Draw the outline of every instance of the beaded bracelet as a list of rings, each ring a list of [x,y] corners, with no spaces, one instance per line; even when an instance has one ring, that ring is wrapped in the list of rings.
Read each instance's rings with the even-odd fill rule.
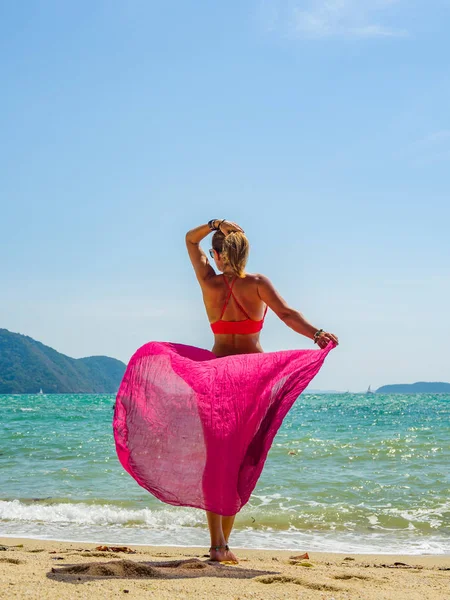
[[[221,227],[222,223],[226,221],[226,219],[222,219],[217,226],[214,226],[214,222],[217,221],[219,221],[219,219],[210,219],[212,220],[208,221],[208,225],[211,231],[216,231],[220,230],[220,225]]]
[[[316,332],[314,335],[314,343],[316,344],[318,340],[318,339],[323,332],[324,334],[324,331],[325,330],[321,329],[317,331]]]

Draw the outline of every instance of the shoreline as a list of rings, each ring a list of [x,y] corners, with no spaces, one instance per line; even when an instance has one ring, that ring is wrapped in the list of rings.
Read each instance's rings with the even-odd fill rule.
[[[203,546],[196,544],[159,544],[155,543],[149,544],[141,544],[124,542],[112,543],[97,542],[90,540],[80,540],[57,538],[47,538],[36,536],[19,536],[4,534],[0,534],[0,545],[12,545],[23,544],[27,542],[57,543],[77,545],[81,544],[94,545],[107,545],[114,546],[121,545],[126,545],[130,547],[146,549],[153,548],[172,548],[176,550],[184,549],[195,550],[207,549],[207,545]],[[394,558],[398,557],[409,558],[439,558],[450,559],[450,551],[447,553],[425,553],[409,554],[405,552],[382,552],[371,551],[365,552],[361,551],[355,552],[350,551],[346,553],[332,550],[320,551],[313,550],[308,553],[321,556],[339,556],[378,557],[387,557]],[[298,548],[274,548],[252,547],[233,545],[233,548],[239,551],[276,553],[281,552],[298,553],[302,551]],[[9,544],[3,543],[6,539],[15,543]]]
[[[312,600],[344,600],[348,599],[377,600],[396,598],[396,600],[443,600],[450,586],[450,556],[427,555],[354,554],[310,552],[308,561],[298,557],[309,548],[293,551],[279,550],[235,549],[240,562],[238,566],[213,563],[208,560],[206,547],[130,545],[131,553],[101,549],[91,543],[6,537],[1,536],[0,545],[7,548],[0,551],[0,580],[7,595],[0,597],[31,598],[47,600],[70,600],[75,597],[102,599],[123,597],[124,592],[139,597],[153,597],[166,600],[179,598],[243,600],[249,598],[273,600],[301,597]]]

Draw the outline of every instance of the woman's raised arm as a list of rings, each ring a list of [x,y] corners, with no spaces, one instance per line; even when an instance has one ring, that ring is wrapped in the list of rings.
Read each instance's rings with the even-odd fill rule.
[[[207,224],[201,225],[187,232],[185,237],[187,250],[196,275],[199,282],[201,284],[209,278],[214,276],[215,272],[213,268],[210,264],[206,255],[200,246],[200,242],[214,230],[214,224],[219,221],[210,221],[211,225]]]
[[[186,233],[186,244],[189,256],[198,280],[200,284],[209,278],[214,276],[215,272],[206,255],[200,246],[200,242],[212,232],[218,230],[222,231],[226,235],[233,231],[243,231],[241,227],[235,223],[219,219],[214,219],[205,224],[192,229]]]

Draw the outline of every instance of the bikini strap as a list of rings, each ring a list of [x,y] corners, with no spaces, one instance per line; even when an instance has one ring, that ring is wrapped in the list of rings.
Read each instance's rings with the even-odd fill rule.
[[[223,273],[223,277],[226,284],[229,289],[229,293],[227,297],[221,314],[219,320],[221,320],[223,316],[230,299],[231,295],[232,296],[237,305],[244,314],[248,320],[249,319],[250,319],[249,315],[238,301],[233,293],[233,287],[237,279],[237,277],[232,280],[231,286],[228,282],[224,274]]]
[[[232,288],[234,284],[234,279],[232,285],[230,286],[224,274],[223,273],[223,278],[229,290],[229,292],[224,304],[223,307],[219,320],[222,320],[222,318],[229,302],[230,298],[232,294]]]

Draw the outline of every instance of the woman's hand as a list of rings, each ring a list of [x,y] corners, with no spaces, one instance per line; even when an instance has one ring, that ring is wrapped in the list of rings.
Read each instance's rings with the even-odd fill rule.
[[[225,236],[231,233],[236,232],[243,232],[244,234],[244,230],[237,224],[236,223],[225,220],[221,221],[219,225],[219,229]]]
[[[331,341],[332,341],[338,345],[339,343],[337,336],[331,333],[323,332],[317,337],[317,339],[316,344],[322,349],[326,347],[329,343]]]

